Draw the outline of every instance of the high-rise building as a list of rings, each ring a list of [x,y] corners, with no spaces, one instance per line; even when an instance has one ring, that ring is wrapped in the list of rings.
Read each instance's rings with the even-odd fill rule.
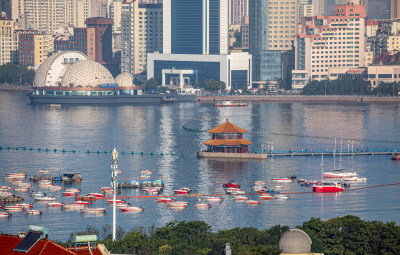
[[[174,54],[228,54],[228,0],[163,0],[163,52]]]
[[[13,24],[13,20],[7,17],[5,12],[4,11],[1,15],[0,20],[0,42],[1,40],[0,49],[0,65],[2,65],[8,63],[17,63],[18,59],[17,51],[18,47],[17,42],[18,44],[18,38],[16,34],[14,32]]]
[[[178,85],[181,91],[192,88],[184,87],[193,85],[197,82],[203,82],[207,79],[213,79],[225,82],[227,90],[234,88],[240,89],[245,88],[250,88],[252,83],[251,66],[251,56],[246,52],[236,52],[229,54],[228,42],[229,22],[229,0],[163,0],[163,53],[149,53],[147,57],[147,79],[156,78],[162,85],[173,84]]]
[[[313,16],[325,16],[329,13],[328,12],[327,6],[328,0],[310,0],[311,3],[310,3],[313,7]]]
[[[163,33],[163,25],[162,4],[142,4],[137,1],[129,3],[128,8],[124,8],[122,19],[124,25],[124,29],[122,33],[121,67],[121,71],[138,74],[146,70],[147,62],[147,53],[158,51],[162,51]]]
[[[25,0],[24,7],[24,12],[22,15],[26,18],[26,23],[32,26],[36,29],[47,34],[51,34],[55,29],[64,25],[65,23],[65,7],[64,0],[35,0],[37,1],[29,0]]]
[[[400,17],[400,0],[390,0],[390,19],[395,20],[395,19],[399,19]]]
[[[92,7],[93,1],[91,0],[66,0],[65,3],[65,24],[66,24],[73,27],[79,27],[81,28],[85,26],[85,23],[84,23],[87,18],[92,17]]]
[[[249,5],[248,0],[229,0],[230,2],[230,20],[229,25],[240,25],[241,23],[242,17],[247,16],[248,16],[248,9]]]
[[[242,44],[242,48],[245,49],[249,49],[249,16],[244,16],[243,18],[242,16],[241,26]]]
[[[26,65],[31,66],[35,69],[39,67],[48,56],[53,52],[54,48],[53,39],[51,35],[46,35],[39,31],[34,31],[28,30],[30,31],[19,31],[18,34],[19,40],[18,44],[19,54],[19,65]]]
[[[334,16],[321,16],[313,17],[311,21],[302,28],[302,33],[295,36],[295,70],[292,71],[292,88],[296,90],[301,90],[307,83],[311,79],[319,80],[328,79],[335,79],[346,72],[350,69],[364,66],[365,36],[365,6],[361,0],[347,0],[345,5],[336,5],[334,11]]]
[[[94,36],[95,50],[95,62],[111,62],[113,58],[112,51],[112,27],[113,23],[112,19],[106,18],[88,18],[85,22],[87,28],[94,28],[95,30]],[[89,56],[90,47],[88,50],[88,54]],[[93,38],[88,38],[89,41]]]
[[[255,0],[250,2],[250,52],[253,57],[253,79],[259,81],[277,81],[282,79],[282,52],[292,50],[294,36],[297,32],[298,12],[297,0]]]

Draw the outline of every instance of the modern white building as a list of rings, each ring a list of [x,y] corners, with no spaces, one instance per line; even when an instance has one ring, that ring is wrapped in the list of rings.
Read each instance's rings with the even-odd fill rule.
[[[315,16],[307,25],[302,28],[302,33],[295,36],[295,70],[292,71],[292,89],[296,90],[300,90],[307,84],[310,79],[320,80],[327,79],[336,79],[340,73],[345,73],[350,69],[364,66],[365,38],[365,7],[360,0],[348,0],[345,5],[335,5],[334,16]]]
[[[154,78],[166,85],[173,83],[178,80],[179,84],[192,85],[196,82],[203,82],[207,79],[213,79],[225,82],[227,89],[236,88],[240,89],[245,88],[250,88],[252,83],[251,64],[251,55],[243,52],[229,54],[228,41],[229,13],[229,0],[163,0],[163,53],[149,53],[147,57],[147,79]]]

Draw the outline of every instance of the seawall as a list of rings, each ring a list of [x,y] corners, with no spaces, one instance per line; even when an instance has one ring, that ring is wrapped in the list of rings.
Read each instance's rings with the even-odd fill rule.
[[[291,95],[241,95],[239,96],[197,96],[196,100],[202,102],[228,101],[253,101],[276,102],[337,102],[396,102],[400,103],[400,97],[383,97],[361,96],[313,96]]]

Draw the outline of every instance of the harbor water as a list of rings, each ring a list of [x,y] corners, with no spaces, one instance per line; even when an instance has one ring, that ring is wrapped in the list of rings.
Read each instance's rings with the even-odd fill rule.
[[[264,229],[279,224],[294,227],[313,217],[325,219],[352,214],[366,220],[393,221],[400,224],[400,185],[372,187],[400,182],[400,161],[392,161],[390,155],[343,157],[324,156],[323,171],[332,171],[334,165],[352,169],[368,181],[351,184],[351,188],[367,188],[332,194],[310,194],[311,188],[301,186],[297,183],[277,184],[271,182],[271,178],[291,175],[310,180],[321,179],[321,156],[293,157],[278,157],[255,161],[197,159],[196,154],[202,143],[212,137],[206,131],[223,123],[228,118],[234,124],[247,130],[243,137],[253,142],[249,151],[260,152],[262,148],[276,151],[303,150],[334,150],[336,137],[338,150],[385,150],[400,149],[399,127],[400,123],[400,105],[395,103],[310,103],[250,102],[248,107],[214,107],[212,103],[186,102],[165,104],[129,105],[64,105],[57,107],[29,104],[29,98],[22,92],[0,91],[0,185],[11,185],[2,179],[12,168],[14,172],[24,171],[29,177],[35,175],[37,169],[50,169],[53,176],[65,172],[82,172],[82,182],[67,186],[81,189],[81,193],[98,192],[100,187],[111,185],[111,151],[115,146],[119,152],[118,168],[123,171],[118,176],[120,181],[138,180],[141,170],[151,170],[152,174],[149,180],[163,179],[165,185],[162,195],[173,195],[173,190],[188,186],[193,190],[192,194],[224,194],[223,183],[234,178],[247,193],[254,193],[252,187],[254,182],[260,180],[266,181],[268,187],[283,186],[279,191],[289,193],[290,199],[263,201],[258,205],[251,206],[233,200],[232,196],[224,196],[222,203],[213,203],[211,209],[199,210],[193,206],[199,201],[197,196],[177,197],[176,200],[189,202],[187,209],[181,211],[171,210],[161,203],[156,203],[154,198],[131,197],[125,200],[135,206],[143,207],[143,213],[124,213],[117,211],[117,224],[126,230],[138,227],[161,227],[172,221],[204,221],[211,226],[213,231],[238,227],[253,227]],[[27,230],[30,224],[48,227],[50,240],[68,240],[70,233],[85,230],[88,225],[101,230],[112,223],[112,206],[106,204],[106,200],[98,200],[90,207],[104,207],[108,211],[103,215],[81,214],[77,211],[64,211],[59,208],[47,208],[44,203],[35,203],[34,208],[44,212],[40,217],[16,212],[9,218],[0,218],[0,232],[12,234]],[[71,203],[75,199],[62,197],[60,192],[49,192],[33,184],[31,190],[40,190],[56,196],[56,202]],[[137,189],[123,189],[120,196],[141,196],[146,195]],[[24,198],[24,202],[34,202],[28,193],[16,193]],[[186,125],[190,130],[182,128],[183,123],[191,119]],[[257,195],[248,195],[250,199],[257,199]]]

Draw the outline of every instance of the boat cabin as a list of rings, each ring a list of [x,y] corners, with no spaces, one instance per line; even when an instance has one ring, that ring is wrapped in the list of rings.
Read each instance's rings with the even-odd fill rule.
[[[234,153],[249,153],[248,146],[253,143],[243,138],[243,133],[247,132],[247,130],[241,128],[231,123],[227,117],[226,122],[215,128],[207,131],[212,134],[212,138],[202,144],[207,146],[206,152]]]

